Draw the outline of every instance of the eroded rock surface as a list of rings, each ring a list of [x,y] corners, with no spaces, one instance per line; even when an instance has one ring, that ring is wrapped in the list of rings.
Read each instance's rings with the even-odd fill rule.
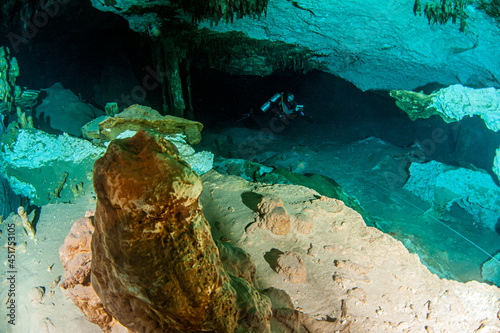
[[[105,332],[110,332],[112,327],[118,324],[116,321],[104,308],[99,298],[92,287],[90,279],[92,254],[91,251],[91,241],[94,228],[89,216],[76,221],[70,231],[59,251],[60,255],[60,259],[65,269],[64,280],[61,287],[69,293],[70,297],[89,321],[97,325]]]
[[[276,272],[286,279],[284,280],[294,284],[297,283],[305,283],[307,276],[307,271],[304,262],[297,254],[290,252],[286,252],[278,257],[277,262]]]
[[[72,136],[78,137],[82,137],[81,127],[95,118],[103,115],[103,112],[90,104],[82,102],[80,98],[69,89],[65,89],[61,83],[56,83],[44,90],[49,94],[43,99],[42,103],[35,108],[34,117],[37,123],[37,127],[49,133],[56,134],[66,133]]]
[[[259,227],[269,230],[273,233],[277,235],[283,235],[287,234],[290,230],[290,217],[287,211],[284,206],[283,201],[279,197],[273,196],[269,196],[267,197],[263,197],[257,208],[260,214],[257,220]]]
[[[51,203],[72,201],[86,193],[92,192],[92,165],[97,158],[104,153],[104,149],[85,140],[73,137],[66,134],[57,136],[39,130],[25,129],[14,132],[4,136],[0,145],[4,152],[0,167],[0,174],[7,179],[14,193],[29,198],[31,203],[39,206]]]
[[[132,105],[117,115],[104,119],[98,119],[98,136],[103,141],[109,141],[113,140],[120,134],[128,130],[134,131],[143,130],[151,130],[159,134],[164,135],[175,134],[180,133],[185,135],[188,143],[192,145],[199,143],[201,140],[201,131],[203,127],[201,123],[169,115],[161,116],[159,112],[149,107],[138,105]],[[92,132],[91,128],[97,129],[95,124],[89,123],[82,130],[86,137],[93,138],[97,136],[97,134]]]
[[[303,327],[316,328],[318,332],[446,332],[473,331],[496,332],[500,330],[500,288],[477,282],[461,283],[440,278],[430,272],[420,261],[416,254],[410,254],[401,242],[373,227],[367,227],[359,214],[344,205],[341,201],[320,196],[317,192],[300,186],[288,185],[271,185],[259,186],[234,176],[224,176],[211,171],[203,175],[204,187],[202,199],[204,215],[212,223],[214,236],[223,238],[250,254],[256,266],[256,275],[262,288],[276,287],[285,291],[300,314],[293,312],[289,306],[273,304],[273,323],[281,314],[296,316],[283,318],[275,327],[282,327],[284,321],[289,325],[297,325],[297,318]],[[286,235],[276,235],[261,228],[249,228],[258,213],[256,207],[260,197],[279,196],[291,217],[302,213],[301,223],[310,220],[314,227],[307,236],[299,231],[296,219],[292,219],[291,231]],[[308,273],[305,283],[293,283],[278,274],[268,254],[272,252],[291,252],[301,257]]]
[[[449,211],[454,204],[460,207],[472,217],[475,222],[495,231],[495,226],[500,217],[500,187],[498,187],[490,175],[483,171],[451,166],[434,161],[423,164],[419,163],[412,163],[409,168],[410,176],[403,188],[413,193],[433,205],[433,212],[437,217],[442,216],[444,212]]]
[[[94,164],[94,186],[98,197],[95,219],[95,231],[92,241],[92,284],[107,310],[126,327],[135,332],[195,332],[202,331],[233,332],[238,324],[267,331],[271,314],[270,301],[255,290],[250,283],[243,278],[231,276],[222,269],[218,250],[213,240],[208,223],[204,218],[198,200],[202,189],[201,180],[178,156],[175,148],[171,143],[140,130],[133,138],[113,141],[104,156]]]
[[[476,89],[457,84],[439,90],[429,95],[424,94],[411,91],[397,90],[392,90],[390,94],[396,101],[396,105],[406,112],[412,121],[419,118],[428,118],[433,115],[437,115],[447,122],[451,122],[458,121],[465,117],[479,116],[484,122],[489,129],[496,132],[500,130],[500,116],[498,110],[500,106],[500,90],[490,87],[491,88]]]
[[[491,86],[499,87],[498,79],[500,70],[498,63],[499,52],[497,48],[499,28],[494,19],[471,4],[466,6],[467,24],[465,33],[460,32],[458,24],[430,25],[425,15],[414,15],[413,9],[416,4],[413,0],[396,1],[388,3],[375,0],[358,0],[346,2],[303,0],[294,1],[284,0],[269,1],[265,15],[258,20],[249,17],[215,25],[211,22],[203,22],[199,27],[206,27],[218,32],[241,31],[253,38],[262,40],[281,41],[309,49],[322,56],[318,58],[327,71],[348,80],[362,90],[417,89],[433,82],[445,86],[452,84],[461,83],[470,86],[486,87]],[[152,11],[150,3],[133,0],[115,0],[113,7],[97,0],[91,0],[93,6],[103,11],[112,11],[126,18],[133,30],[152,35],[158,35],[165,20],[156,11]],[[170,9],[171,1],[156,5]]]
[[[496,255],[490,258],[482,264],[481,271],[482,276],[485,280],[490,282],[500,287],[500,253],[497,253]]]

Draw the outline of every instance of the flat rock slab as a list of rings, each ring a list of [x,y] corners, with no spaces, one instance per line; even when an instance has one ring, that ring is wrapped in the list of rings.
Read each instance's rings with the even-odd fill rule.
[[[337,200],[321,196],[316,192],[301,186],[287,185],[266,185],[246,182],[241,177],[221,175],[213,171],[203,175],[204,189],[201,199],[204,215],[211,224],[214,237],[223,239],[248,252],[256,265],[256,274],[261,288],[273,287],[285,290],[291,297],[296,307],[318,319],[332,318],[345,329],[354,332],[400,332],[404,330],[418,332],[432,331],[437,332],[474,331],[481,327],[483,332],[497,332],[500,328],[500,288],[477,282],[462,283],[442,279],[431,273],[420,261],[417,255],[409,253],[402,243],[375,228],[366,226],[360,215]],[[291,218],[291,232],[281,236],[260,228],[246,228],[256,222],[258,215],[257,205],[260,199],[266,196],[280,197]],[[276,259],[281,253],[292,252],[303,260],[307,273],[306,283],[293,283],[275,271]],[[305,218],[312,224],[312,232],[306,235],[298,231]]]
[[[159,134],[164,135],[181,133],[185,135],[188,143],[192,145],[199,143],[201,140],[201,131],[203,127],[201,123],[169,115],[163,116],[157,111],[149,107],[138,105],[133,105],[113,117],[111,117],[99,122],[99,136],[101,140],[106,141],[114,140],[119,134],[128,130],[134,131],[143,130],[152,130]]]

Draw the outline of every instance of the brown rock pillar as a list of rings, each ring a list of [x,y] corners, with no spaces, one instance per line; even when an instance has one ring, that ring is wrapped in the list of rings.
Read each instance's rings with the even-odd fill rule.
[[[201,331],[232,332],[236,327],[236,292],[230,285],[229,277],[222,269],[217,248],[212,238],[209,225],[202,214],[198,199],[202,190],[201,180],[178,156],[175,147],[168,142],[144,131],[140,131],[132,138],[111,142],[105,155],[94,164],[94,185],[97,196],[95,219],[95,230],[92,240],[92,284],[107,311],[128,329],[137,332],[196,332]]]

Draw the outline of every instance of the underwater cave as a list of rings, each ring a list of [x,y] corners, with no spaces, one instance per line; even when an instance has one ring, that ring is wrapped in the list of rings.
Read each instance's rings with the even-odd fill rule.
[[[208,2],[190,1],[152,2],[116,0],[7,1],[0,6],[0,132],[2,136],[0,156],[0,225],[6,261],[16,280],[17,296],[6,282],[0,291],[18,310],[7,309],[6,330],[16,332],[50,327],[49,332],[66,332],[84,321],[81,332],[118,331],[222,331],[220,324],[238,330],[280,332],[292,322],[308,332],[382,332],[390,328],[397,332],[418,332],[421,327],[437,331],[500,331],[500,86],[498,5],[496,1],[405,1],[385,5],[375,0],[345,4],[322,1],[257,0]],[[156,202],[158,195],[118,208],[94,179],[104,161],[115,168],[118,164],[106,156],[121,149],[132,165],[129,193],[150,182],[160,190],[152,171],[163,167],[142,167],[143,154],[137,154],[139,136],[151,141],[142,150],[155,161],[168,153],[192,170],[179,172],[172,182],[191,190],[198,183],[185,175],[191,172],[200,180],[199,208],[212,236],[214,251],[221,261],[196,258],[192,265],[218,265],[215,270],[232,282],[226,291],[261,304],[253,313],[258,329],[244,321],[248,308],[227,312],[221,322],[195,322],[165,306],[165,317],[153,315],[158,309],[137,310],[137,321],[125,319],[127,310],[115,304],[114,279],[137,292],[137,301],[146,299],[140,287],[119,274],[99,281],[94,318],[74,291],[77,280],[69,271],[67,237],[74,222],[85,216],[99,229],[111,215],[125,224],[137,219],[136,229],[143,235],[183,234],[168,222],[194,218],[185,208],[146,229],[152,208],[119,220],[129,208]],[[472,310],[462,303],[451,311],[441,309],[476,291],[478,296],[462,299],[481,310]],[[281,318],[276,307],[285,297],[292,304]],[[169,236],[164,235],[150,243],[167,249]],[[179,235],[171,248],[190,248]],[[143,130],[171,142],[166,145],[144,135]],[[126,245],[119,243],[91,247],[117,250]],[[124,267],[134,262],[134,250],[128,249]],[[130,273],[159,276],[142,268]],[[186,281],[199,281],[186,269]],[[221,310],[204,307],[204,316]],[[38,319],[21,324],[27,314]],[[90,279],[90,262],[82,267]],[[403,310],[412,307],[416,320]],[[113,193],[132,199],[120,189]],[[289,294],[277,296],[273,287]],[[151,280],[151,286],[170,282]],[[418,301],[406,301],[418,293]],[[46,294],[50,282],[54,293]],[[441,299],[450,291],[450,300]]]

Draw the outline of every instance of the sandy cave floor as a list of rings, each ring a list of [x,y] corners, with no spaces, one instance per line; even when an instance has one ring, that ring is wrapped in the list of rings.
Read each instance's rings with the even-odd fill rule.
[[[25,235],[20,218],[16,215],[12,215],[1,224],[2,273],[7,270],[7,250],[6,245],[7,225],[14,223],[17,244],[15,261],[16,269],[16,326],[8,325],[4,319],[0,323],[0,331],[16,333],[27,332],[84,332],[82,333],[101,332],[99,327],[87,321],[80,310],[64,295],[64,291],[59,287],[64,272],[59,257],[59,249],[72,226],[75,221],[84,216],[86,211],[95,208],[95,198],[90,193],[69,204],[51,204],[41,207],[40,216],[37,223],[36,242]],[[5,278],[2,276],[1,294],[2,304],[5,304],[9,287]],[[33,217],[33,212],[30,216],[30,221]],[[6,309],[1,309],[3,315]]]

